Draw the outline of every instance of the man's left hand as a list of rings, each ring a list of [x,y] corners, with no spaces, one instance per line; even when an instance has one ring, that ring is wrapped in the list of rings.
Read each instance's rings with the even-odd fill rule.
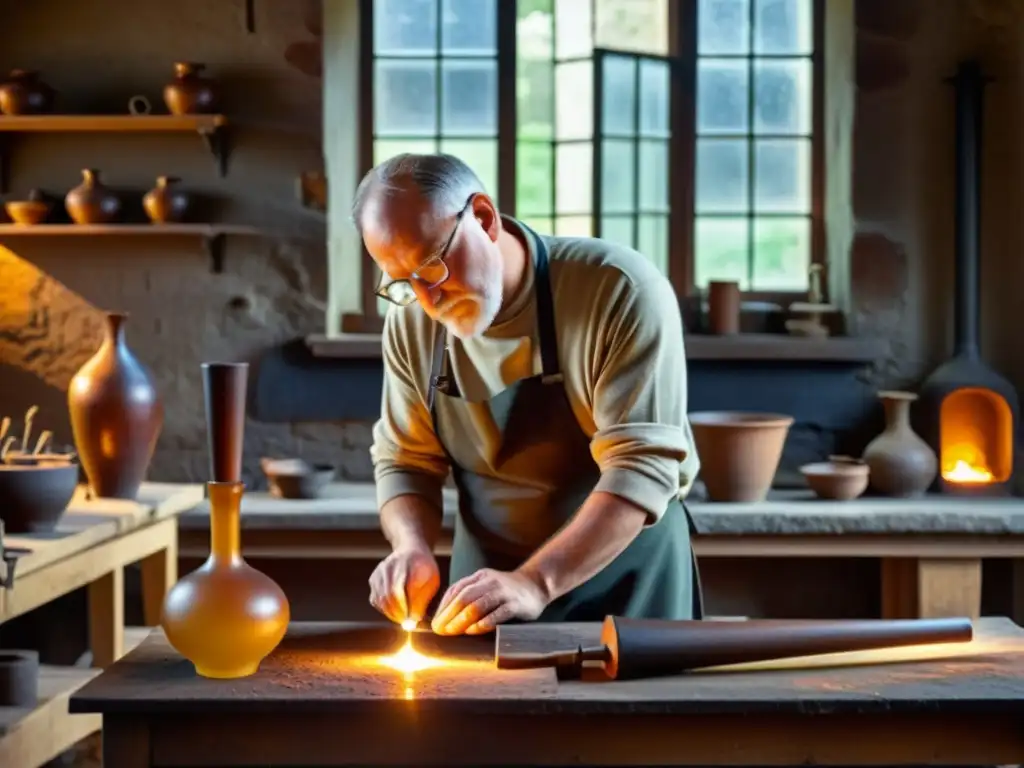
[[[492,631],[500,624],[515,619],[530,621],[539,617],[549,601],[542,587],[529,577],[519,572],[507,572],[488,569],[482,569],[452,584],[442,598],[432,623],[432,630],[440,635],[481,634]]]

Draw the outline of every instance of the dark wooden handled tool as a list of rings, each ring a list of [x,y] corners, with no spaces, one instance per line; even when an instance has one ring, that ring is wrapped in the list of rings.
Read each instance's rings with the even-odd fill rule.
[[[498,654],[497,665],[499,669],[556,668],[560,677],[579,677],[586,662],[595,662],[603,668],[603,676],[612,679],[631,679],[675,674],[701,668],[853,651],[971,641],[973,634],[972,622],[965,618],[952,618],[909,620],[783,620],[699,621],[643,620],[609,616],[602,623],[601,645],[543,654]]]

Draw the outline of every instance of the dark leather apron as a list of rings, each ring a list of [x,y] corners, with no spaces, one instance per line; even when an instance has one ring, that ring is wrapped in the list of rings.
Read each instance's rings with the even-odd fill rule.
[[[547,248],[540,236],[523,226],[536,248],[535,289],[542,373],[516,382],[487,401],[462,400],[448,374],[447,334],[439,323],[436,333],[428,398],[436,435],[447,452],[458,492],[458,506],[449,577],[450,584],[482,568],[512,571],[571,519],[598,483],[600,472],[590,453],[590,441],[576,419],[563,384],[558,356]],[[659,522],[644,529],[616,559],[589,580],[551,603],[539,618],[539,622],[600,621],[607,615],[675,619],[704,618],[697,564],[691,548],[692,520],[681,500],[673,500]]]

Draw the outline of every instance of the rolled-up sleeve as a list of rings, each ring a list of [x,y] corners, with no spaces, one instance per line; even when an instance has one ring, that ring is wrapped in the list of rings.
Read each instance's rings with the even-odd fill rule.
[[[591,452],[602,473],[595,490],[616,494],[648,512],[650,524],[659,520],[672,500],[686,493],[699,469],[687,416],[687,386],[682,322],[676,295],[667,281],[650,279],[623,292],[605,316],[603,353],[596,357],[598,368],[594,376],[593,411],[596,430],[591,441]]]
[[[406,494],[416,494],[425,498],[440,511],[442,507],[442,491],[449,469],[447,457],[435,433],[422,388],[417,386],[421,361],[414,359],[409,343],[393,311],[388,313],[382,337],[382,349],[384,376],[380,419],[374,424],[371,458],[374,469],[378,508],[395,497]]]

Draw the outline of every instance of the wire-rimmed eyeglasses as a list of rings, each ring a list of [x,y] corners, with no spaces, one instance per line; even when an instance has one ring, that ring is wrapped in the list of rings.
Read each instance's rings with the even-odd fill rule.
[[[406,279],[391,279],[383,272],[375,292],[380,297],[400,306],[408,306],[416,301],[417,296],[412,284],[413,279],[420,283],[425,291],[431,291],[443,284],[451,275],[445,260],[451,248],[459,226],[472,201],[471,197],[458,213],[450,234],[442,248],[434,255],[429,258]]]

